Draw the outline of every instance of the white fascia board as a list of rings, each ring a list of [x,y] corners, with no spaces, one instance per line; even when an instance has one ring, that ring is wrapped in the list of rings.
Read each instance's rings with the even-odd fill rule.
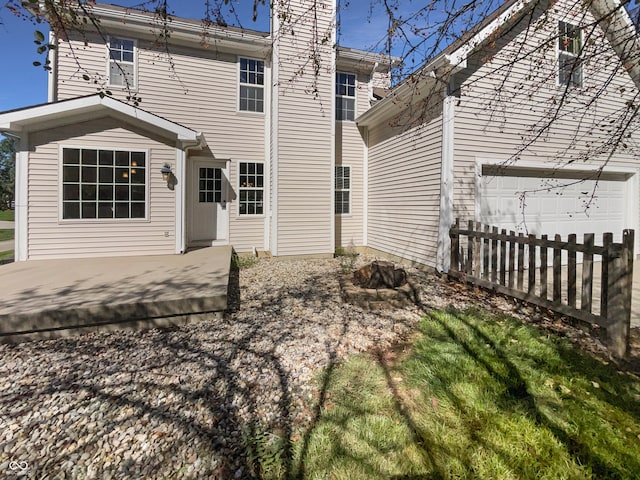
[[[162,26],[149,14],[135,10],[118,10],[96,5],[92,9],[93,14],[100,20],[100,25],[106,29],[113,28],[125,31],[134,32],[139,35],[150,36],[153,28]],[[206,39],[219,46],[223,45],[242,49],[247,48],[254,50],[258,47],[271,47],[271,36],[248,31],[241,31],[210,25],[206,30]],[[177,17],[172,17],[170,22],[171,38],[186,40],[197,45],[201,44],[205,30],[202,23],[197,21],[191,21]]]
[[[101,98],[98,94],[55,103],[47,104],[0,114],[0,130],[19,133],[31,125],[46,122],[53,122],[71,117],[78,116],[91,112],[98,112],[103,109],[107,111],[115,112],[155,127],[161,130],[176,135],[177,140],[184,142],[203,142],[202,134],[171,121],[106,96]]]
[[[413,81],[409,78],[392,90],[391,94],[379,102],[373,107],[356,119],[356,123],[360,126],[370,126],[392,116],[395,111],[400,109],[398,105],[403,106],[417,90],[423,87],[414,83],[423,84],[429,79],[437,77],[437,72],[441,71],[441,76],[448,76],[467,67],[467,59],[469,54],[480,45],[501,26],[515,15],[519,13],[530,4],[532,0],[518,0],[501,14],[455,51],[448,54],[441,54],[423,67],[413,77],[418,79]]]
[[[486,40],[499,28],[510,20],[514,16],[518,14],[531,3],[531,0],[518,0],[495,19],[483,28],[459,48],[449,55],[450,63],[455,67],[466,63],[469,54]]]

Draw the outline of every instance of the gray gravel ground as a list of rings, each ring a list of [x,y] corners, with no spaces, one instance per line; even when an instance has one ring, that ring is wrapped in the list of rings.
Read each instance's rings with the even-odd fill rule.
[[[91,478],[96,479],[243,478],[250,477],[247,443],[253,432],[269,431],[294,440],[312,415],[310,408],[315,392],[313,377],[331,362],[353,352],[389,345],[410,333],[421,315],[417,307],[369,312],[342,302],[338,285],[339,259],[289,262],[264,261],[240,273],[241,302],[237,310],[221,320],[206,316],[194,324],[176,329],[98,334],[0,347],[0,478]],[[438,298],[443,284],[437,278],[415,273],[431,302]]]

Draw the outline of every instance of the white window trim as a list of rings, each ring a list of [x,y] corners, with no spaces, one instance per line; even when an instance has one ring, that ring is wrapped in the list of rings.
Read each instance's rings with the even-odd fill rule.
[[[346,218],[353,215],[352,195],[353,185],[353,167],[349,164],[337,164],[334,166],[334,203],[333,210],[335,215]],[[335,192],[339,190],[335,188],[336,183],[335,180],[335,169],[339,167],[348,168],[349,170],[349,187],[348,191],[349,197],[349,213],[335,213]],[[341,189],[342,193],[343,192],[348,190]]]
[[[336,100],[338,97],[343,98],[354,99],[354,120],[340,119],[342,120],[335,119],[335,114],[334,117],[335,121],[340,122],[355,123],[355,118],[357,118],[358,92],[358,77],[357,73],[353,72],[341,71],[336,71],[336,74],[334,77],[335,94],[334,101],[337,104]],[[340,74],[353,75],[354,77],[354,95],[353,97],[346,95],[337,95],[337,80],[335,76]]]
[[[138,41],[135,39],[114,35],[107,37],[106,52],[106,70],[107,84],[110,89],[116,89],[127,90],[127,85],[115,85],[111,83],[110,67],[111,63],[110,46],[112,37],[133,42],[133,81],[128,90],[132,91],[137,91],[138,87]]]
[[[267,77],[266,73],[267,65],[266,60],[247,56],[238,55],[236,59],[236,112],[240,114],[264,116],[267,109],[267,98],[266,93]],[[240,89],[241,85],[245,85],[253,87],[261,87],[263,90],[263,111],[261,112],[240,109]],[[264,80],[263,85],[245,83],[241,84],[240,79],[241,59],[258,61],[263,62],[264,74]]]
[[[58,224],[112,224],[135,223],[150,223],[150,192],[151,188],[150,181],[150,174],[152,169],[149,149],[139,148],[135,148],[119,149],[122,151],[144,153],[146,161],[145,184],[145,218],[127,218],[81,219],[63,219],[63,149],[88,149],[116,151],[119,148],[112,146],[101,146],[72,144],[59,145],[58,154]]]
[[[267,173],[265,169],[266,164],[262,161],[257,161],[243,160],[237,162],[236,170],[237,198],[236,219],[249,219],[264,218],[266,213],[266,198],[267,194],[266,189],[266,181]],[[244,214],[240,213],[240,189],[251,190],[263,190],[263,195],[262,204],[263,210],[263,214],[250,214],[246,213]],[[256,187],[240,187],[240,164],[243,163],[250,164],[250,163],[263,165],[263,187],[260,188]]]
[[[555,26],[557,34],[555,44],[556,77],[556,86],[562,88],[576,88],[580,89],[584,87],[585,80],[584,75],[584,69],[582,65],[580,65],[580,85],[565,85],[560,82],[560,69],[561,65],[560,58],[560,54],[568,54],[573,56],[577,59],[580,55],[575,55],[565,51],[561,51],[559,47],[559,42],[561,33],[560,30],[560,22],[576,27],[579,31],[580,35],[580,43],[582,50],[584,47],[583,28],[579,25],[574,24],[568,21],[558,19]]]

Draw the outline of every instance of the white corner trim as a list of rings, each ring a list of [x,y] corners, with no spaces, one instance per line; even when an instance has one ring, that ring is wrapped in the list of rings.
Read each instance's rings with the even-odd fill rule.
[[[454,156],[454,129],[455,107],[456,97],[448,95],[448,93],[445,89],[446,96],[443,102],[442,133],[442,139],[441,178],[439,222],[436,265],[437,269],[443,272],[448,272],[450,265],[450,245],[449,230],[453,222]]]
[[[16,166],[15,225],[15,261],[23,261],[27,260],[29,255],[28,248],[28,205],[29,201],[28,188],[29,136],[27,132],[23,132],[20,138],[19,145],[19,150],[16,156]]]
[[[271,94],[271,106],[270,139],[271,143],[269,151],[270,163],[271,168],[270,173],[271,180],[270,187],[271,201],[270,210],[267,214],[270,218],[270,250],[273,256],[278,256],[278,205],[279,143],[278,139],[279,129],[279,73],[280,51],[279,47],[280,41],[280,22],[277,14],[271,14],[272,26],[271,30],[274,39],[273,43],[271,69],[272,75],[270,86]],[[278,3],[273,8],[280,8]]]
[[[175,172],[177,180],[175,195],[175,240],[176,244],[175,251],[177,255],[186,252],[186,174],[186,160],[185,162],[186,153],[180,142],[176,142],[176,159]]]
[[[362,237],[363,246],[368,246],[368,170],[369,154],[368,156],[369,148],[369,131],[368,127],[364,127],[363,137],[364,135],[363,150],[363,220],[363,239]]]
[[[330,160],[330,190],[329,194],[330,222],[330,253],[335,253],[336,243],[335,237],[336,233],[335,196],[335,190],[336,142],[336,82],[337,56],[336,49],[332,48],[330,53],[331,57],[331,71],[333,74],[331,77],[331,110],[330,117],[331,121]],[[336,40],[336,21],[337,5],[336,0],[332,0],[331,4],[332,12],[332,39]],[[354,105],[357,105],[357,95],[354,99]],[[355,76],[357,87],[357,73]],[[353,206],[350,204],[350,212]],[[350,202],[351,202],[351,191],[350,194]]]
[[[47,83],[48,99],[49,103],[57,101],[57,68],[58,58],[57,53],[58,41],[57,36],[54,31],[50,31],[49,36],[49,44],[54,46],[54,48],[48,50],[47,57],[50,69],[47,73],[48,85]]]
[[[270,176],[271,168],[270,144],[271,138],[271,94],[272,96],[271,81],[272,67],[268,61],[265,61],[265,71],[264,92],[265,96],[264,103],[265,107],[264,122],[265,135],[264,136],[264,154],[265,164],[264,181],[264,192],[263,201],[265,205],[264,211],[265,211],[263,231],[263,251],[270,251],[270,242],[271,220],[270,211],[271,213],[271,174]]]

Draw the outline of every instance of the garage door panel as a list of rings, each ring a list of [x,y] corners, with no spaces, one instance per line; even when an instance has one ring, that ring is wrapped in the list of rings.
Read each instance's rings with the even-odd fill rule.
[[[560,234],[564,240],[571,233],[576,233],[580,242],[584,233],[594,233],[598,239],[605,232],[613,232],[615,241],[621,241],[622,230],[627,227],[625,218],[626,206],[625,196],[626,190],[626,181],[624,177],[614,180],[603,180],[598,182],[587,180],[560,188],[551,188],[574,181],[570,179],[561,180],[546,178],[550,173],[545,172],[537,178],[528,171],[526,176],[509,175],[508,168],[505,175],[485,175],[480,178],[479,205],[479,220],[484,223],[524,233],[555,235]],[[519,198],[522,191],[527,191],[523,207]]]

